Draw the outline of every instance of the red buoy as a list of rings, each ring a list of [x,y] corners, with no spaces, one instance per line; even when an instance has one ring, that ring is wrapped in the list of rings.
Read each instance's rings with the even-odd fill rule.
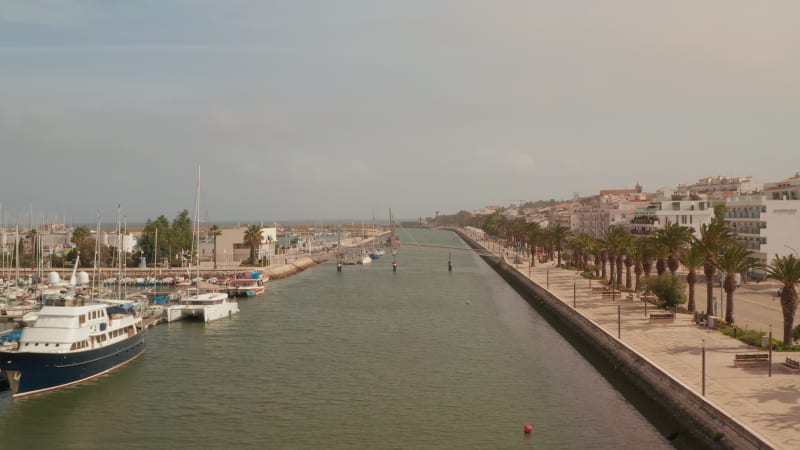
[[[526,434],[530,434],[532,431],[532,426],[529,424],[525,424],[524,429],[524,433]]]

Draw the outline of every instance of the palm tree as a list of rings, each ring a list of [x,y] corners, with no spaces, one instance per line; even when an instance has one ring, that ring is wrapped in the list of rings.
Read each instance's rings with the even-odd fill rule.
[[[707,306],[706,311],[711,315],[713,311],[713,278],[716,271],[715,261],[719,254],[720,249],[724,246],[734,241],[735,237],[728,224],[720,216],[716,216],[708,225],[702,224],[700,228],[700,238],[693,238],[693,245],[699,246],[703,251],[705,255],[705,260],[703,269],[706,281]]]
[[[779,292],[780,296],[784,322],[784,330],[783,345],[789,345],[792,343],[792,333],[795,315],[798,299],[798,293],[795,285],[800,281],[800,260],[793,255],[780,257],[776,254],[773,260],[766,268],[767,278],[773,279],[783,284]]]
[[[738,286],[735,278],[736,274],[741,273],[754,266],[755,264],[752,254],[749,250],[737,243],[730,243],[721,248],[721,252],[713,263],[721,271],[725,273],[725,278],[723,284],[723,288],[726,293],[726,312],[725,321],[730,324],[734,324],[734,292]]]
[[[91,234],[91,232],[89,228],[85,226],[79,226],[73,230],[71,241],[77,245]]]
[[[222,234],[222,232],[217,224],[211,226],[209,230],[209,234],[213,237],[213,253],[214,269],[217,270],[217,237]]]
[[[667,258],[669,255],[669,250],[661,240],[654,236],[650,243],[650,248],[652,257],[655,261],[655,266],[658,277],[666,272],[667,268]]]
[[[631,236],[627,230],[617,227],[619,230],[618,235],[616,238],[616,244],[617,248],[616,253],[616,266],[617,270],[616,277],[616,284],[618,289],[621,289],[623,267],[627,255],[630,251],[631,243]],[[630,285],[630,276],[626,284]]]
[[[575,267],[581,270],[585,270],[586,264],[586,258],[588,250],[591,244],[591,237],[585,233],[578,233],[569,240],[567,244],[572,250]]]
[[[633,287],[636,292],[639,292],[641,285],[641,277],[644,272],[644,262],[647,249],[647,239],[640,236],[631,239],[631,243],[628,256],[626,260],[626,266],[628,266],[628,273],[626,281],[626,288],[630,289],[630,283],[628,282],[630,278],[630,265],[633,265],[633,269],[635,276],[635,282]]]
[[[695,296],[695,285],[697,281],[697,270],[703,268],[705,261],[705,253],[703,249],[697,245],[693,245],[679,254],[679,261],[689,271],[686,278],[688,285],[688,301],[687,308],[689,312],[694,312],[696,309]]]
[[[536,248],[542,238],[542,229],[538,223],[533,222],[533,223],[528,224],[526,234],[526,241],[530,249],[531,258],[530,256],[529,268],[535,266]]]
[[[597,271],[601,279],[604,281],[607,279],[606,264],[608,260],[609,253],[608,252],[608,244],[605,238],[599,238],[595,241],[594,252],[595,256],[595,260],[599,262],[598,269]]]
[[[665,227],[656,232],[656,238],[659,242],[667,251],[667,267],[674,276],[679,266],[679,255],[681,252],[692,239],[692,231],[690,228],[673,223],[667,223]]]
[[[557,265],[559,267],[561,266],[562,254],[562,250],[564,242],[570,237],[572,233],[570,229],[562,225],[557,225],[549,229],[551,241],[556,251],[558,252]]]
[[[261,243],[263,238],[260,226],[256,225],[249,225],[245,230],[243,239],[244,243],[250,246],[250,263],[255,265],[256,261],[256,250]]]
[[[32,256],[32,267],[36,268],[38,257],[38,247],[36,241],[38,235],[38,231],[34,228],[31,228],[27,233],[26,238],[30,241]]]
[[[619,226],[610,226],[604,234],[603,240],[605,245],[610,267],[610,283],[618,288],[622,270],[622,260],[625,250],[625,243],[627,232]]]

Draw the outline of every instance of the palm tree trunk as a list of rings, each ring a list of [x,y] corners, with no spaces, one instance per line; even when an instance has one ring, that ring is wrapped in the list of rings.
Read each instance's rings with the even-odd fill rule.
[[[725,321],[729,324],[734,324],[734,292],[736,288],[735,281],[733,278],[733,275],[727,275],[724,283],[723,287],[726,293],[726,312]]]
[[[667,260],[667,266],[673,276],[676,272],[680,265],[678,260],[674,255],[670,254]]]
[[[632,264],[628,263],[626,263],[626,277],[625,286],[628,291],[632,288]]]
[[[607,281],[606,262],[606,258],[604,254],[602,257],[601,255],[601,277],[603,281]]]
[[[641,288],[641,277],[644,270],[642,266],[641,262],[636,262],[634,267],[635,279],[634,291],[639,292]]]
[[[688,290],[688,301],[687,308],[689,312],[693,312],[696,310],[695,297],[695,286],[697,278],[694,270],[691,270],[687,276]]]
[[[664,258],[658,258],[656,262],[656,267],[657,273],[660,277],[666,270],[666,262]]]
[[[783,313],[784,327],[783,345],[790,345],[793,343],[792,334],[795,314],[797,306],[797,300],[792,289],[784,287],[781,296],[781,304]]]
[[[709,262],[704,263],[704,273],[706,277],[707,304],[707,309],[706,311],[708,315],[713,315],[713,276],[715,272],[715,267]]]
[[[609,276],[608,280],[609,284],[613,286],[615,281],[615,258],[612,254],[608,259],[609,265],[609,271],[608,276]]]
[[[213,267],[215,271],[217,268],[217,236],[215,235],[213,239],[213,255],[214,263]]]

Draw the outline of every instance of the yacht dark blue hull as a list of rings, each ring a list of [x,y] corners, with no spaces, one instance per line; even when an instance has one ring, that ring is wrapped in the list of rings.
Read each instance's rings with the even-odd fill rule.
[[[6,374],[10,387],[15,398],[61,388],[92,379],[111,371],[135,359],[145,351],[145,333],[140,332],[123,341],[98,349],[57,354],[49,353],[9,352],[0,352],[0,369]]]

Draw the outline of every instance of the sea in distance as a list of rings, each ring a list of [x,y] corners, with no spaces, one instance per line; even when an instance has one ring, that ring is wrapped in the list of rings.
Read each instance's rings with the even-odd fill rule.
[[[109,375],[75,387],[13,401],[7,390],[0,395],[0,434],[3,448],[69,449],[234,448],[307,449],[671,449],[670,442],[533,309],[473,252],[448,248],[468,248],[456,235],[448,231],[403,230],[402,241],[439,247],[402,246],[397,256],[398,271],[392,272],[390,253],[368,265],[346,266],[339,274],[333,262],[322,264],[287,279],[271,281],[265,294],[240,301],[240,315],[210,323],[178,322],[148,330],[146,354]],[[533,434],[523,434],[525,423],[533,424]],[[447,261],[452,259],[453,271],[448,273]]]

